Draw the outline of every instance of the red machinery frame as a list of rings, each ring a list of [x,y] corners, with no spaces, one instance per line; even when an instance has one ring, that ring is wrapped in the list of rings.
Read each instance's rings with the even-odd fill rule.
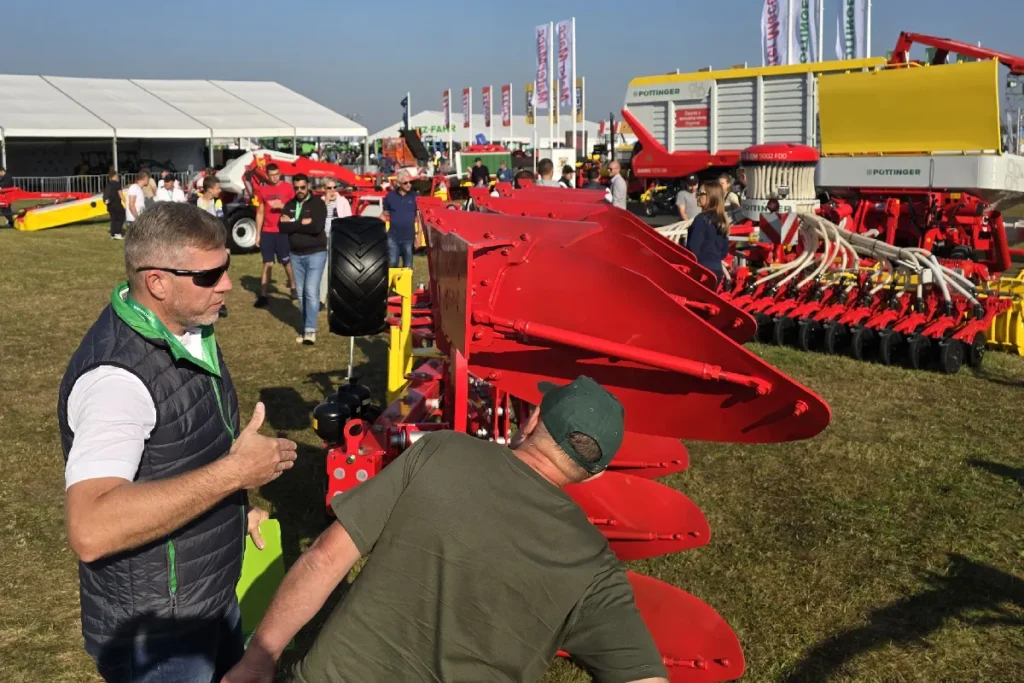
[[[689,460],[680,438],[751,443],[811,438],[830,423],[830,410],[821,398],[765,363],[711,323],[708,307],[735,310],[680,269],[679,247],[666,240],[642,239],[625,213],[608,206],[564,203],[540,188],[514,198],[477,197],[477,211],[463,211],[432,199],[419,202],[428,235],[429,288],[395,298],[389,304],[393,351],[406,355],[409,369],[404,387],[380,415],[360,409],[361,399],[346,399],[349,387],[339,387],[335,400],[348,400],[357,414],[345,424],[337,443],[327,444],[327,508],[332,498],[375,475],[425,432],[449,428],[502,444],[510,443],[515,418],[525,415],[540,402],[539,381],[563,382],[581,373],[594,377],[618,397],[626,409],[626,436],[611,468],[603,477],[565,489],[606,537],[612,550],[625,561],[699,548],[710,541],[710,529],[701,510],[685,495],[653,480],[686,469]],[[637,602],[674,681],[721,681],[738,679],[745,666],[738,639],[720,615],[696,597],[651,578],[630,574]],[[700,306],[672,291],[679,286],[701,297]],[[421,353],[430,358],[414,369],[411,360]],[[635,254],[629,264],[620,263],[624,250]],[[667,289],[656,279],[671,278]],[[570,220],[551,217],[563,211]]]

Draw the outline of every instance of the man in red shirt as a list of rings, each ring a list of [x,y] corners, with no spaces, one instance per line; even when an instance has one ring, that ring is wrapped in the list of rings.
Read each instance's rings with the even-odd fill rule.
[[[280,232],[279,222],[284,204],[294,198],[294,191],[289,183],[281,182],[281,172],[275,164],[269,164],[266,168],[268,184],[256,187],[255,192],[258,201],[256,215],[257,236],[256,243],[261,252],[263,263],[261,282],[261,294],[257,297],[254,307],[266,307],[272,267],[275,259],[285,267],[293,299],[296,295],[295,281],[290,258],[289,236]]]

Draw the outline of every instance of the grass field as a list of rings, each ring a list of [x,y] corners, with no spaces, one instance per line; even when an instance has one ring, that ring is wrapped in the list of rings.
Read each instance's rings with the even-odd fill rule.
[[[714,606],[738,633],[748,662],[744,681],[799,683],[827,681],[889,682],[1020,681],[1024,650],[1024,447],[1020,444],[1024,403],[1024,358],[991,353],[982,374],[949,377],[764,346],[751,346],[754,351],[821,394],[833,406],[833,424],[815,440],[766,447],[691,443],[692,468],[665,481],[693,498],[708,517],[714,536],[705,548],[639,563],[633,568],[684,588]],[[123,275],[120,243],[108,240],[102,225],[25,234],[0,229],[0,250],[7,264],[0,282],[0,626],[0,682],[98,681],[81,645],[76,560],[68,548],[62,524],[63,472],[55,414],[58,385],[69,357]],[[234,259],[228,318],[218,323],[218,335],[237,387],[244,421],[258,399],[268,403],[268,432],[282,432],[301,444],[299,465],[254,497],[283,522],[288,563],[322,530],[322,460],[308,412],[346,372],[348,341],[325,334],[313,349],[294,344],[297,309],[280,288],[266,311],[251,308],[259,271],[258,256]],[[357,341],[357,364],[363,381],[383,390],[383,339]],[[586,680],[567,664],[555,663],[545,683]],[[315,626],[301,633],[293,659],[307,647]]]

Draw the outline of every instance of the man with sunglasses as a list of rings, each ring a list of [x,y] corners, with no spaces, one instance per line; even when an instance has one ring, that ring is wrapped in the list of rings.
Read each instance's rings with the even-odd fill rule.
[[[404,168],[397,175],[395,188],[389,191],[384,200],[382,218],[390,223],[388,234],[388,242],[390,267],[397,268],[401,257],[402,267],[413,268],[413,252],[415,237],[415,224],[417,216],[416,198],[418,194],[411,186],[411,176]]]
[[[285,204],[280,219],[280,230],[289,237],[296,287],[299,294],[299,305],[304,326],[296,342],[308,345],[315,344],[320,300],[320,282],[327,260],[327,238],[325,232],[327,210],[323,201],[311,192],[308,176],[300,173],[293,176],[294,197]]]
[[[124,240],[127,281],[120,283],[71,358],[60,387],[57,413],[65,465],[65,518],[69,545],[79,558],[81,617],[85,646],[107,683],[216,680],[239,660],[244,650],[236,592],[247,531],[260,548],[259,524],[267,513],[248,507],[246,492],[277,478],[294,464],[297,446],[291,441],[259,435],[266,409],[258,403],[246,428],[240,429],[238,400],[212,328],[231,285],[224,223],[189,203],[161,202],[145,210]]]

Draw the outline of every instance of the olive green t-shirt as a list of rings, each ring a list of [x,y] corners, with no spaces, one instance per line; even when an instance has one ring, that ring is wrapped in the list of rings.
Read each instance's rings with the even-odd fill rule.
[[[651,636],[640,617],[622,563],[611,553],[606,540],[569,496],[542,478],[505,447],[454,431],[427,434],[374,478],[333,499],[333,510],[361,553],[369,556],[346,597],[329,617],[304,660],[294,668],[299,683],[453,682],[532,682],[543,676],[559,649],[567,652],[600,683],[622,683],[667,674]]]

